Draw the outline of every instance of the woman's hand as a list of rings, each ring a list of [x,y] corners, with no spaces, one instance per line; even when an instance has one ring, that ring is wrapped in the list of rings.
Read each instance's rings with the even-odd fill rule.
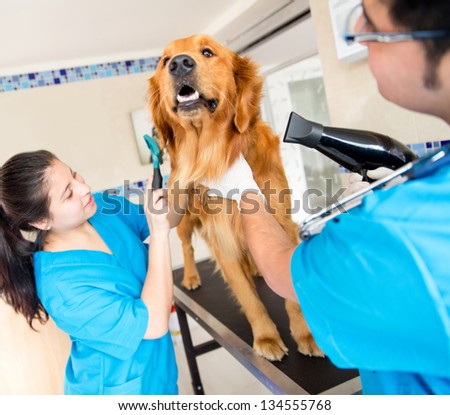
[[[150,234],[161,233],[168,233],[170,229],[170,225],[168,217],[169,207],[168,209],[167,190],[163,189],[152,189],[151,187],[153,176],[151,175],[148,180],[144,200],[144,207],[150,231]]]

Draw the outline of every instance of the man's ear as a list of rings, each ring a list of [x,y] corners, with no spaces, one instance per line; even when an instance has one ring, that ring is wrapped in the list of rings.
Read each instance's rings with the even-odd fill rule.
[[[46,231],[50,230],[51,228],[50,220],[48,219],[44,219],[35,222],[29,223],[29,225],[39,230]]]

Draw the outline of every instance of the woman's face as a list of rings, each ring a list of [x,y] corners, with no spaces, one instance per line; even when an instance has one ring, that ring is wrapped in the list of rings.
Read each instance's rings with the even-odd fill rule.
[[[83,177],[73,171],[66,165],[59,160],[55,160],[49,169],[48,174],[49,195],[50,203],[50,218],[48,224],[52,232],[64,232],[74,229],[83,224],[87,220],[94,215],[97,207],[91,193],[91,189],[84,181]]]

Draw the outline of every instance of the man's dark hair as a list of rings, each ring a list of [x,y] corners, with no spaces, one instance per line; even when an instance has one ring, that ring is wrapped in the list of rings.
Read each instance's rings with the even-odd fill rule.
[[[390,9],[391,20],[406,30],[450,30],[450,0],[382,0],[387,4]],[[446,52],[450,51],[450,39],[441,39],[437,40],[431,40],[423,41],[426,53],[426,57],[429,63],[427,78],[427,82],[428,86],[433,87],[437,85],[436,70],[437,66]]]

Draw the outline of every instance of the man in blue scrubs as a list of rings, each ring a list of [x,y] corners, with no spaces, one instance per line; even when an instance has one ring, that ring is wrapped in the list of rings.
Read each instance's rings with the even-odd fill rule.
[[[221,179],[207,185],[226,196],[231,189],[239,189],[239,195],[235,198],[240,206],[245,235],[258,268],[271,288],[282,296],[299,301],[311,330],[318,344],[336,365],[343,368],[359,368],[364,394],[450,394],[450,274],[447,257],[450,252],[450,168],[444,167],[426,177],[366,196],[359,207],[339,216],[338,221],[328,223],[321,233],[298,246],[294,245],[271,215],[265,210],[263,197],[249,190],[258,188],[243,154],[229,169]],[[368,48],[368,62],[381,94],[389,100],[405,108],[437,116],[450,124],[450,3],[446,0],[364,0],[360,8],[353,12],[355,25],[347,39],[364,43]]]

